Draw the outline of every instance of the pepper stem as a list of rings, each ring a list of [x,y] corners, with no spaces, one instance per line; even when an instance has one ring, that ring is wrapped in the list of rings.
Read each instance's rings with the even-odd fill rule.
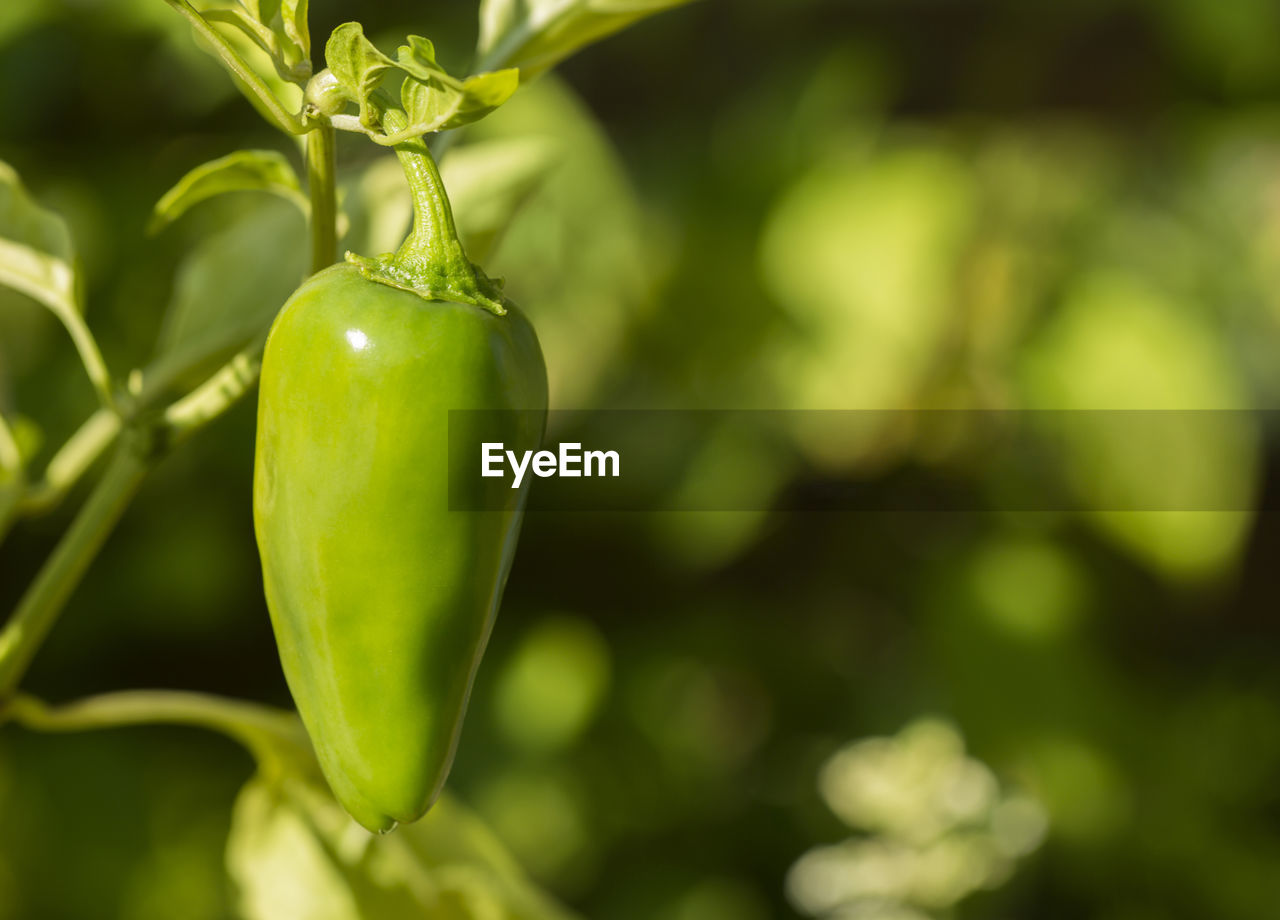
[[[458,235],[451,207],[437,166],[425,143],[418,137],[394,147],[409,186],[413,212],[413,225],[407,238],[396,252],[372,258],[347,253],[346,259],[357,266],[363,275],[373,281],[415,293],[427,300],[469,303],[485,308],[498,315],[505,314],[500,284],[490,279],[467,258]],[[407,117],[397,109],[387,109],[382,114],[382,127],[392,134],[407,126]]]
[[[311,207],[309,222],[311,241],[311,271],[315,273],[333,264],[336,258],[337,242],[336,220],[337,216],[336,189],[335,131],[329,121],[325,119],[306,136],[306,156],[309,200]]]

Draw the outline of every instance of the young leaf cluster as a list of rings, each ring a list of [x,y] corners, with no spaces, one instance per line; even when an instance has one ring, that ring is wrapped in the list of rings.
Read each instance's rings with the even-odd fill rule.
[[[451,76],[437,63],[433,44],[422,36],[409,35],[406,45],[400,46],[394,59],[381,52],[367,39],[359,22],[348,22],[335,29],[325,47],[326,61],[341,99],[358,107],[358,116],[333,115],[334,126],[363,133],[383,146],[393,146],[426,134],[460,127],[483,118],[511,97],[519,85],[519,71],[511,67],[461,79]],[[387,109],[397,109],[408,124],[389,133],[382,124]],[[382,88],[387,77],[394,72],[400,73],[399,104]]]

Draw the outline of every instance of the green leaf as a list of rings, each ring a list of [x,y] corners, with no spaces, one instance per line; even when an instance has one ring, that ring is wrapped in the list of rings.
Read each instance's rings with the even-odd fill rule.
[[[453,209],[459,232],[469,257],[478,262],[484,262],[496,247],[503,233],[520,209],[547,177],[557,160],[552,142],[536,137],[519,137],[472,144],[451,150],[441,163],[440,169]]]
[[[68,331],[89,377],[105,406],[112,403],[110,378],[95,341],[83,319],[80,300],[81,283],[75,267],[75,255],[69,231],[64,221],[51,211],[41,207],[30,197],[16,173],[7,163],[0,161],[0,283],[34,299],[50,309]]]
[[[160,334],[155,361],[146,369],[144,384],[153,387],[176,383],[192,387],[200,382],[223,361],[263,332],[305,273],[307,253],[304,220],[295,206],[271,199],[260,199],[256,206],[220,232],[208,237],[189,253],[178,270],[173,297]]]
[[[279,0],[235,0],[253,17],[261,21],[267,21],[279,10],[280,4]]]
[[[309,0],[285,0],[281,5],[281,16],[284,33],[292,42],[300,53],[301,59],[310,62],[311,46],[308,21],[309,15]]]
[[[484,68],[511,66],[519,68],[522,79],[527,79],[551,67],[588,44],[598,41],[650,15],[685,4],[691,0],[482,0],[480,11],[480,30],[477,54]]]
[[[354,823],[319,785],[288,774],[272,782],[259,776],[244,787],[235,805],[227,849],[227,867],[237,890],[240,914],[247,920],[395,920],[430,917],[471,920],[500,917],[510,920],[570,920],[571,915],[534,887],[497,840],[474,815],[446,794],[423,820],[384,836],[372,836]]]
[[[257,778],[244,787],[235,804],[226,856],[228,870],[238,892],[238,915],[248,920],[271,920],[285,916],[301,920],[357,920],[362,916],[337,860],[331,859],[318,829],[309,821],[309,812],[323,809],[323,804],[311,802],[320,795],[299,783],[299,801],[293,801],[281,789]]]
[[[28,194],[16,172],[6,163],[0,160],[0,284],[13,288],[45,304],[56,312],[65,310],[78,311],[77,276],[74,266],[75,255],[69,231],[64,221],[53,212],[38,205]]]
[[[347,22],[335,28],[326,44],[325,55],[328,67],[351,100],[359,105],[361,125],[371,130],[376,124],[375,113],[371,105],[371,98],[387,71],[396,66],[396,62],[382,53],[365,37],[360,22]]]
[[[401,87],[402,104],[410,123],[408,128],[386,138],[384,142],[397,141],[429,133],[456,128],[483,118],[511,97],[520,84],[518,71],[509,69],[473,76],[456,86],[444,81],[421,82],[413,77],[406,78]]]
[[[302,192],[299,178],[289,160],[279,152],[267,150],[245,150],[236,152],[201,165],[190,171],[157,202],[147,231],[153,234],[172,223],[193,206],[211,197],[234,191],[263,191],[278,195],[297,204],[305,215],[308,208],[307,198]]]
[[[397,65],[409,75],[419,80],[426,81],[438,78],[452,80],[443,68],[437,64],[433,42],[421,36],[411,35],[407,37],[408,44],[399,48],[397,54]]]
[[[206,21],[220,23],[233,26],[265,53],[277,57],[278,47],[276,37],[270,29],[240,9],[214,9],[206,11],[202,14]]]
[[[279,77],[301,86],[311,74],[307,0],[291,0],[261,3],[256,0],[241,0],[239,8],[215,8],[201,12],[205,20],[233,25],[248,37],[271,58],[274,67]]]
[[[217,57],[242,93],[267,120],[283,131],[295,135],[305,133],[306,126],[295,106],[310,73],[310,62],[304,56],[282,52],[277,32],[251,13],[249,19],[237,12],[223,9],[203,13],[187,0],[164,0],[187,20],[207,51]],[[253,58],[267,56],[272,67],[254,66]],[[235,31],[223,32],[216,27],[218,23],[234,25]]]

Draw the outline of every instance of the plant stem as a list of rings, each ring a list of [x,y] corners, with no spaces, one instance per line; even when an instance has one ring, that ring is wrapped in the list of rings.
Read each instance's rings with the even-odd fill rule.
[[[23,462],[16,440],[4,417],[0,413],[0,541],[2,541],[15,514],[26,486]]]
[[[474,304],[499,315],[506,313],[500,285],[492,281],[467,258],[458,235],[450,203],[435,161],[421,137],[397,143],[394,149],[407,181],[412,201],[413,223],[409,235],[395,253],[371,258],[348,253],[347,258],[370,280],[415,293],[424,299]],[[402,111],[386,106],[380,113],[381,126],[389,135],[405,129],[408,120]]]
[[[42,479],[30,485],[20,504],[20,511],[25,514],[40,514],[52,509],[115,439],[122,427],[120,415],[110,409],[99,409],[68,439],[49,462]]]
[[[259,339],[234,357],[204,383],[165,409],[164,418],[169,437],[168,446],[176,446],[197,430],[223,413],[242,398],[256,383],[260,374],[263,339]]]
[[[18,687],[34,655],[101,546],[128,505],[148,470],[148,463],[133,439],[125,439],[85,504],[23,597],[13,615],[0,633],[0,699]]]
[[[172,448],[234,405],[251,390],[258,378],[263,342],[261,338],[243,350],[192,392],[170,406],[152,428],[127,428],[114,457],[70,527],[32,583],[0,635],[0,700],[16,689],[41,643],[154,463],[159,459],[159,451],[142,449],[147,443]]]
[[[455,222],[436,163],[425,146],[418,142],[406,142],[394,148],[409,185],[414,219],[410,233],[397,252],[397,260],[402,261],[421,260],[426,263],[449,264],[457,261],[461,254]]]
[[[306,762],[310,759],[309,749],[299,721],[294,713],[259,704],[200,693],[159,690],[137,690],[96,695],[63,706],[53,706],[28,695],[17,695],[6,705],[0,705],[0,722],[11,720],[33,730],[47,732],[69,732],[150,724],[171,724],[205,728],[222,733],[245,746],[261,764],[284,757]]]
[[[115,411],[115,402],[110,375],[95,339],[81,315],[73,306],[65,305],[54,310],[69,334],[102,405],[108,410]]]
[[[334,263],[337,258],[337,230],[335,131],[326,118],[306,136],[306,161],[310,204],[311,272],[317,272]]]

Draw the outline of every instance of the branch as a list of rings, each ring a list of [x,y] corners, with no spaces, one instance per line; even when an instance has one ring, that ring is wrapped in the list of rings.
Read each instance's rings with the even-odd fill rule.
[[[128,505],[148,470],[148,463],[135,447],[127,441],[121,445],[100,481],[21,600],[17,609],[0,633],[0,699],[18,687],[34,655],[101,546]]]
[[[85,421],[77,431],[66,441],[49,462],[41,481],[29,485],[27,494],[21,500],[19,509],[21,514],[40,514],[48,511],[57,505],[67,492],[114,441],[121,429],[121,418],[116,412],[108,409],[100,409]]]
[[[152,724],[186,725],[216,731],[238,742],[248,749],[261,764],[279,763],[283,759],[310,762],[310,748],[297,716],[292,712],[245,701],[199,693],[161,690],[135,690],[97,695],[60,706],[52,706],[29,695],[17,695],[0,708],[0,723],[10,720],[32,730],[44,732],[70,732]]]

